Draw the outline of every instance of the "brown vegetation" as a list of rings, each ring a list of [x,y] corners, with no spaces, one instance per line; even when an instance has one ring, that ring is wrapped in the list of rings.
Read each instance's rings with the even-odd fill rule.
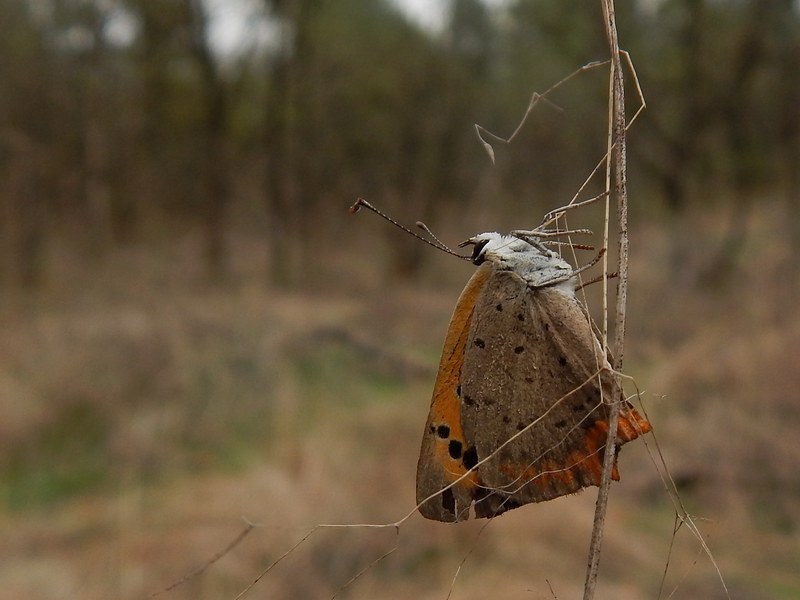
[[[244,261],[226,286],[206,286],[185,252],[171,256],[125,252],[111,258],[103,271],[63,265],[64,280],[4,314],[3,375],[4,536],[2,541],[4,598],[138,597],[164,588],[213,556],[244,527],[240,515],[260,524],[237,548],[201,576],[172,591],[168,597],[231,597],[317,523],[393,522],[413,507],[414,468],[438,350],[451,306],[469,266],[454,274],[446,256],[429,255],[430,274],[415,286],[382,283],[380,265],[353,252],[369,253],[377,242],[367,240],[337,252],[334,263],[351,263],[340,275],[360,281],[361,292],[330,289],[324,296],[274,291],[261,285],[259,265]],[[634,241],[628,370],[645,390],[645,404],[688,509],[697,516],[732,591],[759,598],[790,598],[797,593],[797,463],[794,341],[800,324],[775,286],[785,266],[785,244],[753,238],[734,291],[701,290],[661,276],[671,242],[656,225],[641,225]],[[482,597],[499,589],[512,598],[530,589],[547,598],[547,579],[560,597],[576,596],[581,586],[594,494],[585,494],[520,510],[494,521],[476,542],[479,526],[445,527],[414,518],[399,530],[320,530],[258,585],[256,598],[271,591],[282,597],[326,597],[397,542],[400,548],[353,585],[350,597],[371,597],[378,592],[443,597],[460,561],[474,548],[456,585],[459,597]],[[622,454],[622,482],[615,485],[598,597],[655,597],[671,534],[673,512],[643,445]],[[713,569],[684,530],[673,553],[669,585],[680,584],[678,597],[722,597]],[[765,231],[777,228],[776,214],[762,213],[752,226]],[[258,239],[242,243],[240,255],[259,256]],[[686,271],[701,269],[703,256],[690,251]],[[686,223],[687,242],[710,229]],[[386,363],[384,354],[405,359]],[[432,370],[406,368],[427,363]]]

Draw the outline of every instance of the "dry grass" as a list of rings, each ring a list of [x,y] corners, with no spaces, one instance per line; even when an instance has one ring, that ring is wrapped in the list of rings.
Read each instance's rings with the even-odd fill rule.
[[[189,238],[168,247],[129,250],[91,267],[65,256],[50,287],[38,295],[4,299],[0,345],[0,473],[3,482],[0,547],[0,598],[141,598],[163,589],[214,555],[242,530],[241,515],[261,525],[209,570],[160,598],[231,598],[317,523],[390,522],[412,509],[414,470],[440,344],[462,275],[444,258],[430,259],[449,273],[413,287],[377,288],[379,274],[358,239],[331,259],[337,274],[324,291],[284,293],[263,286],[260,242],[237,240],[235,273],[225,285],[205,285],[194,259],[195,240]],[[715,240],[694,236],[714,230],[714,215],[684,223],[686,261],[675,271],[667,261],[675,241],[659,224],[634,226],[627,366],[646,391],[646,404],[689,511],[711,520],[702,526],[736,598],[800,598],[798,533],[800,508],[797,381],[799,319],[780,289],[788,258],[776,230],[781,214],[764,211],[755,219],[741,269],[731,286],[713,289],[693,284]],[[400,597],[445,598],[459,563],[467,556],[452,598],[551,598],[547,580],[560,599],[577,597],[582,589],[594,494],[587,493],[510,512],[479,533],[483,523],[443,525],[412,518],[399,530],[319,530],[263,579],[250,597],[326,598],[395,543],[399,548],[342,593],[345,598]],[[672,513],[642,444],[632,444],[622,453],[622,483],[613,487],[598,598],[655,598],[671,537]],[[678,534],[666,590],[678,585],[674,598],[724,597],[711,567],[687,532]]]

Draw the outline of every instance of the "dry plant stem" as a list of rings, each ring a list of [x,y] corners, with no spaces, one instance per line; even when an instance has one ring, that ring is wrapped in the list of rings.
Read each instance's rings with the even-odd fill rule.
[[[372,561],[343,585],[330,599],[334,600],[338,597],[339,593],[343,591],[368,571],[375,565],[396,551],[399,547],[397,542],[392,548]]]
[[[627,284],[627,261],[628,253],[627,220],[626,156],[624,87],[613,0],[601,0],[611,59],[611,104],[613,108],[609,125],[610,133],[609,145],[613,151],[612,155],[614,170],[614,186],[617,199],[617,214],[619,230],[619,271],[614,348],[614,391],[611,398],[616,398],[621,382],[616,374],[621,370],[624,348]],[[618,402],[612,402],[609,408],[609,427],[603,462],[604,466],[597,499],[584,592],[584,600],[593,600],[596,587],[603,535],[615,450],[620,406]]]
[[[154,593],[149,597],[153,598],[165,593],[169,592],[203,573],[211,566],[227,554],[243,540],[245,536],[251,532],[256,525],[245,520],[246,526],[236,537],[233,541],[229,543],[226,547],[211,558],[198,568],[184,576],[179,580],[160,591]]]
[[[474,125],[477,136],[493,163],[495,162],[495,158],[494,151],[490,143],[484,139],[483,133],[501,143],[510,144],[522,128],[531,112],[533,111],[540,100],[546,101],[558,110],[563,110],[548,100],[547,96],[564,84],[581,73],[603,65],[610,61],[595,61],[583,66],[558,82],[542,94],[535,92],[533,93],[526,111],[517,127],[511,135],[506,138],[497,135],[489,131],[477,123]]]
[[[625,62],[631,74],[632,80],[634,84],[640,104],[636,111],[627,124],[625,130],[629,129],[646,108],[646,102],[632,61],[628,52],[620,49],[619,53],[625,58]],[[609,147],[606,154],[597,164],[578,189],[569,204],[574,204],[579,196],[594,177],[596,173],[606,162],[612,151],[612,147]],[[606,61],[600,64],[605,64],[610,61]]]
[[[454,590],[456,582],[460,574],[463,567],[476,547],[479,539],[492,521],[492,519],[487,519],[485,523],[481,526],[470,545],[468,552],[463,557],[452,579],[449,591],[445,599],[446,600],[450,600]]]
[[[263,570],[259,573],[253,581],[234,598],[234,600],[239,600],[245,597],[253,587],[279,563],[314,534],[315,531],[320,528],[320,526],[316,526],[306,533],[304,537],[271,563]]]

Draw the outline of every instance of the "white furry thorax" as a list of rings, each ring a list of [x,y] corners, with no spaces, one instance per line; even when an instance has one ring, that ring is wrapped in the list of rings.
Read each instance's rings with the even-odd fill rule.
[[[474,245],[473,261],[476,265],[488,260],[499,269],[511,271],[518,275],[531,287],[543,287],[552,285],[569,292],[574,292],[575,282],[571,276],[573,272],[573,267],[556,253],[539,244],[534,245],[516,236],[504,235],[494,232],[486,232],[470,238],[467,242]]]

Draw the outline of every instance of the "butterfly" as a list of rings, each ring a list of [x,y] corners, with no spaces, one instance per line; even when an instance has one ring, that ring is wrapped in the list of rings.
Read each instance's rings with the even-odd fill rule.
[[[609,357],[603,350],[584,305],[576,297],[576,270],[533,235],[484,233],[463,242],[473,248],[471,260],[478,267],[458,299],[446,336],[417,468],[416,495],[420,511],[426,518],[448,522],[496,516],[525,504],[549,500],[600,484],[608,427],[609,402],[621,402],[616,448],[650,431],[652,426],[626,401],[621,390],[615,392]],[[615,454],[612,478],[619,480]]]

